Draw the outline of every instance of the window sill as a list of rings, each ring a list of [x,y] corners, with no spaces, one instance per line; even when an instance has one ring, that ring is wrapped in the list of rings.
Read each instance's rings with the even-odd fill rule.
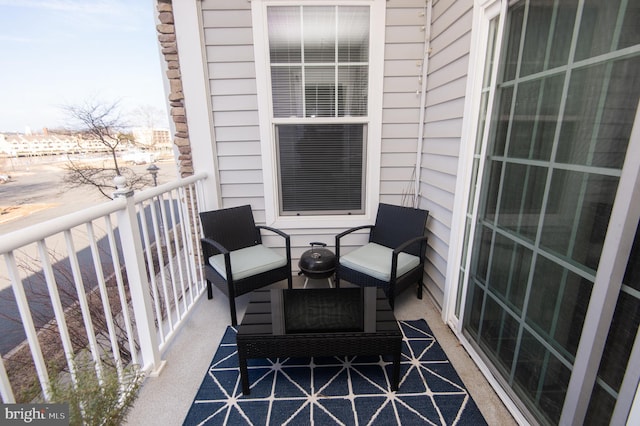
[[[319,216],[279,216],[270,221],[269,225],[283,230],[292,229],[307,229],[348,228],[363,225],[375,223],[375,213],[373,214],[343,215]]]

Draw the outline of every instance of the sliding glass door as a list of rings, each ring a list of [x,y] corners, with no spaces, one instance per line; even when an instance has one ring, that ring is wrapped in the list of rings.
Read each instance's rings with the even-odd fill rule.
[[[572,421],[573,414],[565,406],[567,391],[586,384],[571,378],[577,362],[581,372],[592,358],[582,341],[589,314],[608,309],[592,299],[601,262],[617,262],[616,256],[626,256],[625,262],[631,265],[625,283],[612,283],[618,303],[607,342],[601,342],[602,361],[591,395],[579,395],[577,405],[588,406],[587,420],[607,423],[613,415],[632,350],[640,316],[640,295],[637,270],[638,250],[605,256],[605,243],[616,197],[630,197],[620,190],[624,169],[639,168],[637,141],[630,144],[640,94],[640,0],[523,0],[514,2],[491,22],[474,162],[470,188],[479,188],[470,192],[457,310],[465,335],[525,411],[542,423],[556,424],[562,419]]]

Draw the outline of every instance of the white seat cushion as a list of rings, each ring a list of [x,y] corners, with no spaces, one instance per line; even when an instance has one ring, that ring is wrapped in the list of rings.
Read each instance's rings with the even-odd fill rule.
[[[349,268],[366,274],[386,282],[390,280],[391,273],[392,249],[375,243],[368,243],[366,245],[354,250],[343,256],[339,259],[340,264]],[[402,252],[398,254],[397,271],[396,277],[401,276],[418,266],[420,262],[418,257],[407,253]]]
[[[260,244],[230,252],[230,259],[233,279],[238,280],[287,265],[287,259],[272,249]],[[209,264],[223,277],[227,279],[225,267],[224,254],[220,254],[209,257]]]

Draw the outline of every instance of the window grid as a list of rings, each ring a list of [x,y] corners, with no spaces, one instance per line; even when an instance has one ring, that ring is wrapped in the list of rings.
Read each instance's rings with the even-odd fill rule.
[[[330,67],[333,68],[333,84],[334,90],[333,113],[330,117],[341,118],[339,101],[340,71],[350,69],[353,67],[369,67],[369,61],[341,61],[339,56],[340,42],[338,36],[340,25],[340,19],[339,6],[331,6],[334,11],[335,20],[334,27],[333,60],[329,62],[327,61],[318,61],[306,60],[307,56],[305,53],[305,30],[304,15],[303,11],[305,6],[298,6],[301,23],[299,30],[300,44],[300,62],[288,62],[270,61],[270,65],[272,69],[298,69],[301,71],[302,109],[302,117],[279,117],[274,113],[272,118],[275,120],[280,119],[280,122],[296,121],[302,118],[310,118],[314,119],[317,117],[308,115],[308,104],[306,95],[308,75],[313,70],[317,70]],[[360,115],[345,115],[350,119],[357,118],[361,122],[366,122],[368,114],[366,110],[366,99],[364,105],[364,114]]]
[[[369,85],[371,8],[367,6],[313,5],[301,5],[293,7],[268,6],[269,48],[268,66],[271,71],[271,91],[272,113],[269,119],[274,141],[278,186],[277,196],[279,216],[302,216],[364,214],[366,201],[367,143],[370,120],[368,111]]]
[[[504,315],[509,315],[518,321],[519,327],[516,346],[508,378],[509,385],[514,386],[518,360],[524,332],[531,334],[546,350],[533,403],[538,407],[552,357],[556,358],[566,369],[572,370],[574,357],[566,351],[551,344],[559,319],[562,307],[562,300],[569,273],[573,273],[593,283],[595,279],[595,271],[572,260],[571,256],[574,250],[582,212],[581,207],[576,210],[570,236],[571,242],[565,254],[555,253],[541,246],[546,215],[550,201],[549,197],[555,171],[583,172],[577,206],[583,206],[586,188],[592,175],[620,178],[621,169],[595,166],[593,160],[600,125],[593,126],[586,164],[572,164],[556,162],[561,125],[556,126],[551,153],[550,161],[532,160],[531,150],[528,159],[508,157],[518,91],[524,82],[541,81],[541,92],[544,93],[546,78],[564,73],[563,89],[557,123],[563,123],[567,96],[573,72],[581,68],[604,63],[607,69],[604,79],[609,82],[614,60],[637,54],[639,46],[614,51],[617,40],[612,41],[612,51],[595,57],[573,62],[581,23],[582,1],[577,12],[577,17],[572,36],[568,64],[548,69],[557,13],[556,7],[552,17],[551,31],[548,36],[543,71],[520,77],[520,69],[530,3],[526,1],[515,78],[498,86],[502,89],[513,88],[504,155],[488,155],[486,163],[477,174],[475,164],[482,158],[476,147],[465,230],[465,242],[479,240],[484,228],[491,233],[491,243],[487,261],[486,277],[482,281],[476,277],[479,245],[474,248],[464,245],[476,253],[472,256],[463,255],[463,260],[470,256],[474,264],[470,266],[471,273],[467,274],[467,260],[461,261],[460,275],[462,284],[465,276],[483,292],[476,332],[471,330],[475,343],[482,347],[486,345],[482,338],[484,320],[489,299],[500,306]],[[547,174],[534,242],[532,243],[501,227],[499,223],[505,184],[505,168],[511,164],[519,164],[527,167],[524,187],[528,189],[531,167],[543,167],[547,169]],[[521,312],[517,313],[490,286],[495,243],[498,234],[532,250],[531,265]],[[550,332],[541,334],[527,322],[527,310],[538,258],[548,259],[564,268],[560,289],[557,293]],[[477,215],[477,231],[469,230],[469,225],[474,219],[473,213],[479,205],[485,205],[485,201],[474,195],[475,180],[489,182],[483,176],[483,169],[490,170],[489,164],[501,164],[502,170],[495,203],[495,211],[492,220],[486,220],[486,210]],[[597,122],[603,113],[607,84],[603,84],[600,91]],[[620,9],[614,37],[619,37],[624,11],[624,5]],[[524,219],[523,214],[526,197],[522,197],[518,217],[518,228]],[[543,96],[539,94],[535,115],[539,116],[542,106]],[[485,125],[482,113],[484,107],[481,100],[479,127]],[[514,274],[515,250],[510,261],[510,273]],[[500,337],[506,324],[504,320],[500,320]],[[483,83],[482,98],[490,90]],[[603,388],[609,393],[615,392],[604,384]],[[465,309],[465,320],[471,313]],[[538,130],[536,122],[533,141]],[[492,356],[493,348],[485,353]],[[496,354],[500,353],[501,339]],[[513,283],[511,274],[507,283]],[[456,313],[460,309],[458,303]]]

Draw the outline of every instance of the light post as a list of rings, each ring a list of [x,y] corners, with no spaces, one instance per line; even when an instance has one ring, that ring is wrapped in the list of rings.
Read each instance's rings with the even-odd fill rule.
[[[162,237],[165,233],[163,222],[164,222],[162,206],[163,198],[160,194],[159,196],[153,196],[153,205],[154,213],[157,213],[158,221],[158,228],[156,238],[156,242],[159,242],[160,246],[164,247],[165,243]],[[157,178],[159,167],[152,163],[145,169],[152,175],[154,186],[157,187]],[[160,204],[159,206],[156,204]]]
[[[151,163],[147,168],[146,170],[152,175],[154,186],[157,186],[157,177],[159,169],[154,163]]]

